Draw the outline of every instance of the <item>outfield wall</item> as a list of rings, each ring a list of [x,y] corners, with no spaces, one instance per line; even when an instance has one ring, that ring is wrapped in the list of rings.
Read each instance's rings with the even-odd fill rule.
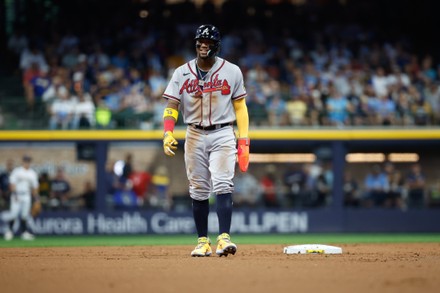
[[[231,233],[238,234],[246,234],[275,233],[280,234],[341,232],[365,232],[376,233],[399,232],[403,233],[420,232],[440,232],[439,226],[440,216],[439,211],[430,210],[420,211],[395,211],[375,210],[362,211],[342,210],[338,212],[331,209],[327,210],[301,210],[297,211],[261,210],[236,210],[233,215]],[[82,213],[54,214],[46,213],[34,220],[34,231],[39,235],[115,235],[138,234],[162,234],[166,235],[179,234],[196,234],[192,213],[188,212],[179,213],[173,212],[152,212],[129,211],[117,213]],[[209,218],[209,233],[214,235],[218,233],[218,222],[215,213],[211,212]]]
[[[67,166],[75,189],[81,190],[85,181],[91,181],[97,186],[96,211],[88,213],[84,212],[45,212],[36,219],[36,232],[43,234],[127,234],[150,233],[166,234],[181,233],[194,233],[191,213],[186,211],[179,213],[168,213],[139,210],[115,212],[108,209],[104,187],[106,163],[124,158],[125,154],[132,152],[135,156],[135,168],[139,169],[164,164],[173,170],[171,178],[172,184],[171,188],[174,193],[186,193],[187,185],[183,162],[184,129],[176,130],[176,138],[181,142],[178,156],[170,159],[162,154],[162,131],[138,131],[132,130],[110,131],[0,131],[0,154],[3,162],[6,158],[13,158],[17,160],[25,153],[31,153],[34,158],[34,166],[40,169],[53,170],[60,165]],[[429,165],[432,181],[440,179],[438,168],[440,143],[440,129],[355,129],[337,130],[333,129],[267,130],[251,131],[251,153],[315,153],[318,157],[323,156],[332,162],[334,180],[331,203],[325,207],[307,210],[257,210],[253,211],[243,210],[234,212],[233,227],[236,233],[297,233],[320,232],[440,232],[440,209],[409,210],[363,209],[346,209],[343,205],[342,175],[346,169],[345,155],[350,152],[415,152],[419,154],[422,161]],[[210,220],[215,228],[215,218],[212,213]],[[251,162],[250,168],[258,167]]]

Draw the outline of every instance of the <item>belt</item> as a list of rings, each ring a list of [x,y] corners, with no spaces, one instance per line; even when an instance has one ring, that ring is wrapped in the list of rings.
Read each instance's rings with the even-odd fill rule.
[[[233,124],[231,123],[226,123],[222,124],[217,124],[209,126],[203,126],[195,124],[190,124],[190,126],[194,127],[194,128],[202,130],[209,131],[220,129],[227,126],[231,126]]]

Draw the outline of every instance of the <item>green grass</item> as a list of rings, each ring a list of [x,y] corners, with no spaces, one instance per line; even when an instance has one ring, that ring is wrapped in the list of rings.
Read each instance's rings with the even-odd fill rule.
[[[312,234],[294,234],[252,235],[237,235],[233,236],[234,242],[241,244],[280,244],[285,245],[308,244],[343,244],[366,243],[414,243],[429,242],[440,243],[440,234],[424,234],[420,233],[408,234],[393,233],[385,234],[336,234],[332,233],[328,234]],[[0,240],[0,248],[13,247],[54,247],[99,246],[135,246],[158,245],[193,245],[195,242],[195,235],[136,235],[134,236],[38,236],[36,240],[32,241],[24,241],[17,237],[10,241]],[[213,241],[216,235],[210,235]]]

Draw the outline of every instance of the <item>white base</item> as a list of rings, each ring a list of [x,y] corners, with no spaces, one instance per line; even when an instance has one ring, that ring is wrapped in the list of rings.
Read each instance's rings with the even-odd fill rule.
[[[284,253],[287,254],[342,254],[342,248],[334,246],[325,245],[317,244],[306,244],[304,245],[296,245],[285,247],[284,248]]]

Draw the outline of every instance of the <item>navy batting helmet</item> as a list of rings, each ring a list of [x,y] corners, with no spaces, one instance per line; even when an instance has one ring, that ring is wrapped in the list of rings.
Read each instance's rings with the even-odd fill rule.
[[[220,44],[221,40],[220,32],[216,26],[209,24],[205,24],[200,26],[199,26],[196,31],[195,40],[202,39],[206,39],[214,41],[214,45],[212,46],[211,47],[209,53],[208,51],[208,56],[212,56],[219,51]]]

